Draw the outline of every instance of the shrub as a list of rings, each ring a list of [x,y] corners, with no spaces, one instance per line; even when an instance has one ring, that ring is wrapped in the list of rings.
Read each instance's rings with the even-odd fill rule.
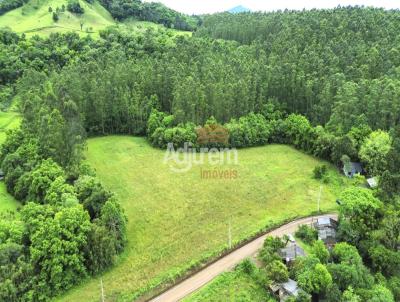
[[[325,175],[326,177],[327,171],[327,166],[325,165],[319,165],[321,166],[316,166],[313,171],[314,178],[320,180],[324,178]]]
[[[59,21],[59,17],[57,13],[55,12],[54,11],[52,17],[54,22],[58,22]]]
[[[289,275],[287,267],[279,260],[274,260],[274,261],[268,264],[266,268],[267,273],[270,280],[280,283],[288,281]]]
[[[82,14],[84,13],[84,9],[81,6],[79,2],[80,1],[70,1],[67,6],[67,10],[72,13],[78,14]]]
[[[306,243],[308,244],[312,244],[316,239],[317,241],[318,235],[317,230],[307,225],[301,225],[297,231],[296,231],[295,235]]]
[[[245,260],[241,262],[241,263],[237,265],[236,269],[244,272],[245,273],[250,275],[253,274],[256,269],[256,267],[254,263],[249,259],[245,259]]]

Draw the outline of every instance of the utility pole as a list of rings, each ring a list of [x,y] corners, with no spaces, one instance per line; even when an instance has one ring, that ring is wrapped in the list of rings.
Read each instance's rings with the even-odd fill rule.
[[[231,220],[229,220],[228,236],[228,244],[230,250],[232,247],[232,241],[231,226]]]
[[[318,213],[322,212],[320,210],[320,204],[322,192],[322,188],[323,188],[321,184],[318,197]]]
[[[105,302],[104,291],[102,277],[101,280],[101,302]]]

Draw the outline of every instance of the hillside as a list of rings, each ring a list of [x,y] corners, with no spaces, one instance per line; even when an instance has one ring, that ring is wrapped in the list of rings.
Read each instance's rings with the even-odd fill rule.
[[[0,27],[9,27],[14,31],[18,33],[47,35],[53,32],[66,32],[73,31],[81,34],[88,33],[98,34],[99,31],[115,23],[109,12],[96,1],[90,4],[85,1],[79,1],[84,10],[84,14],[81,15],[73,14],[67,11],[60,13],[58,22],[54,22],[52,13],[48,12],[50,6],[54,12],[57,7],[61,9],[63,5],[67,6],[68,0],[33,0],[21,7],[13,10],[0,17]],[[80,25],[82,21],[83,25],[82,30]]]
[[[23,6],[10,11],[3,15],[0,15],[0,28],[7,27],[20,34],[24,33],[29,36],[37,34],[41,36],[45,36],[55,32],[63,33],[72,31],[84,35],[90,34],[95,37],[99,35],[99,31],[114,25],[129,31],[136,30],[141,30],[149,28],[164,28],[164,24],[158,24],[152,22],[140,21],[127,17],[123,19],[114,19],[110,12],[96,0],[91,3],[82,0],[78,2],[85,12],[82,15],[69,12],[66,8],[68,4],[68,0],[31,0]],[[59,21],[53,21],[53,12],[58,12]],[[168,26],[174,34],[182,32],[171,27],[173,26]],[[183,32],[181,33],[190,34],[190,32]]]
[[[312,178],[312,171],[321,161],[298,151],[288,146],[276,145],[240,150],[238,156],[239,162],[237,166],[227,163],[219,168],[223,170],[237,169],[239,177],[231,180],[215,179],[201,179],[201,170],[214,169],[209,162],[197,166],[185,173],[176,173],[163,163],[165,152],[151,147],[145,139],[126,136],[110,136],[89,139],[87,157],[91,166],[95,168],[102,182],[118,196],[129,220],[127,228],[128,244],[126,251],[115,267],[102,276],[106,296],[119,301],[132,301],[136,295],[166,281],[170,281],[204,259],[217,255],[228,246],[228,226],[230,220],[232,229],[232,241],[236,243],[254,234],[262,228],[300,216],[308,215],[317,209],[317,199],[320,182]],[[323,212],[337,208],[335,202],[340,186],[346,186],[347,182],[333,168],[328,170],[332,181],[325,185],[321,204]],[[73,290],[58,301],[98,301],[99,279],[91,279],[80,287]]]

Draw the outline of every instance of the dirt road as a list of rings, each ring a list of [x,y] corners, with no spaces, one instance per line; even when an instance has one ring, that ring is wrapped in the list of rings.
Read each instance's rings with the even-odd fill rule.
[[[321,215],[312,217],[296,220],[266,234],[261,236],[229,254],[212,264],[206,267],[197,273],[180,283],[174,286],[162,294],[149,301],[152,302],[174,302],[179,301],[198,289],[205,285],[214,279],[215,277],[224,272],[232,269],[243,260],[250,257],[255,256],[262,246],[264,241],[267,236],[282,236],[286,234],[294,233],[301,224],[309,224]],[[329,214],[331,215],[322,215],[337,219],[337,215]]]

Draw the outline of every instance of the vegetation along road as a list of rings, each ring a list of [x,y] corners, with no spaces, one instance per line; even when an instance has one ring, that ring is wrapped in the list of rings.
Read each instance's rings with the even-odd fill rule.
[[[249,243],[229,254],[180,283],[171,288],[162,294],[149,301],[152,302],[172,302],[179,301],[191,293],[197,290],[211,281],[220,274],[228,270],[230,270],[236,265],[245,259],[254,256],[261,248],[267,236],[282,236],[286,234],[294,233],[299,226],[305,224],[310,224],[313,220],[318,218],[320,216],[314,216],[293,221],[257,238]],[[329,214],[331,218],[337,219],[337,215],[333,214]]]

